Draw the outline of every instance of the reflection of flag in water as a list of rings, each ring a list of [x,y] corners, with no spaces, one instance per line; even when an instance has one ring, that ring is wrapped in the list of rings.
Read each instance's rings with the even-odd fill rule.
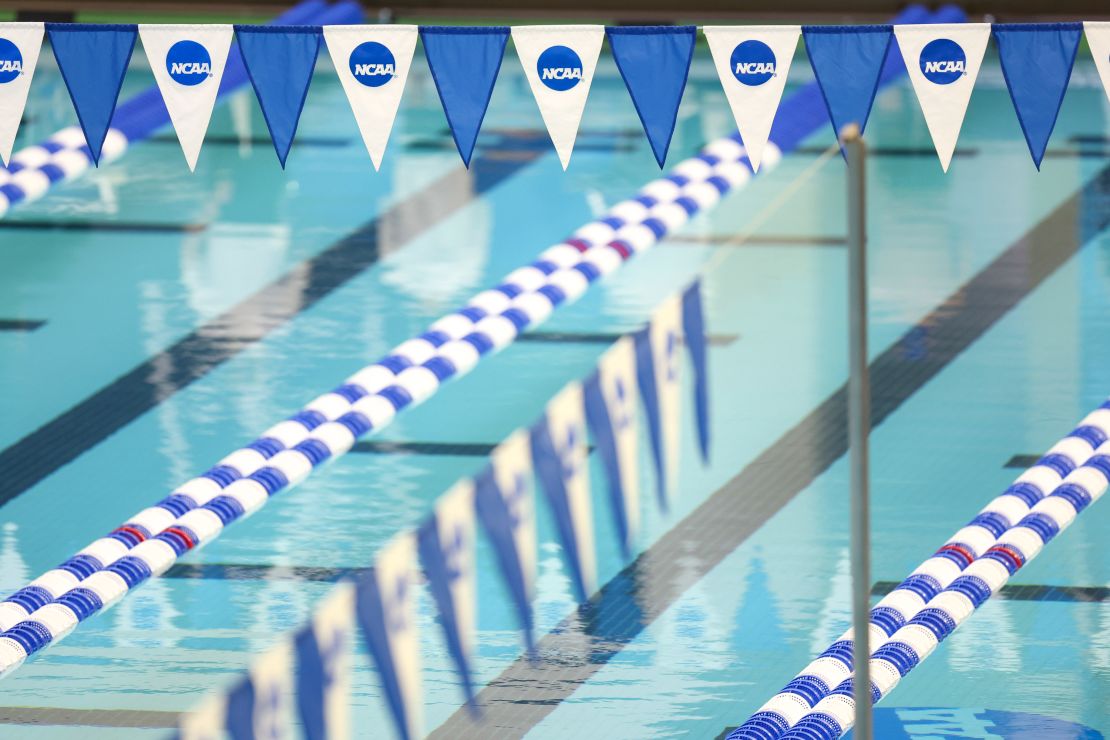
[[[626,336],[616,342],[601,358],[596,372],[584,381],[583,387],[586,416],[597,450],[605,470],[609,494],[623,553],[627,557],[639,528],[638,427],[634,404],[636,383],[635,364],[635,349],[632,339]]]
[[[677,474],[680,433],[679,417],[680,403],[680,374],[679,345],[681,341],[681,298],[677,293],[662,303],[655,312],[648,327],[634,334],[637,379],[646,414],[657,480],[659,501],[664,510],[668,508],[677,486]]]
[[[292,694],[291,650],[288,640],[284,640],[260,657],[251,667],[247,676],[227,694],[226,728],[232,740],[251,740],[255,738],[280,739],[290,737],[291,715],[290,698]]]
[[[354,590],[351,584],[341,584],[316,610],[311,622],[293,637],[297,661],[297,700],[305,735],[308,740],[333,740],[350,737],[351,660],[353,641]]]
[[[457,484],[439,499],[432,514],[418,530],[419,555],[428,581],[428,585],[439,612],[449,652],[462,680],[466,699],[473,709],[474,694],[471,667],[473,649],[475,614],[475,537],[474,482],[466,479]]]
[[[420,687],[420,649],[415,617],[415,537],[409,531],[390,541],[378,555],[373,569],[357,583],[356,606],[359,623],[378,669],[387,698],[401,737],[408,740],[422,735],[422,699]]]
[[[709,456],[708,383],[706,331],[705,327],[701,293],[701,282],[699,279],[682,293],[682,325],[685,343],[687,347],[694,372],[694,397],[699,447],[703,462],[708,462]]]
[[[476,492],[476,511],[493,546],[503,575],[518,613],[526,645],[530,652],[533,647],[533,617],[531,604],[535,583],[537,548],[529,437],[527,430],[518,430],[492,452],[490,465],[475,478]]]
[[[596,588],[596,560],[587,461],[586,426],[582,384],[573,381],[548,404],[544,415],[531,430],[533,464],[551,505],[580,601],[586,601]]]

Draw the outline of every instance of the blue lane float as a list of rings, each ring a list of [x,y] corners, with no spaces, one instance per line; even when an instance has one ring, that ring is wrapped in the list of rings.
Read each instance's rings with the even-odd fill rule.
[[[98,162],[89,146],[81,126],[71,126],[61,130],[39,144],[26,147],[15,153],[6,169],[0,166],[0,218],[12,207],[40,199],[57,186],[77,178]],[[113,162],[122,156],[130,145],[148,138],[156,131],[170,124],[170,118],[158,86],[152,86],[117,107],[98,149],[99,163]],[[324,24],[348,24],[360,22],[363,18],[361,8],[352,0],[329,6],[321,0],[308,0],[274,19],[273,25],[286,25],[310,22]],[[240,54],[234,50],[229,56],[218,94],[219,100],[243,88],[249,80]]]
[[[253,514],[273,496],[299,483],[319,466],[346,453],[358,438],[383,429],[403,410],[429,399],[445,381],[468,374],[483,356],[503,350],[523,332],[544,322],[556,307],[577,300],[591,284],[615,271],[634,255],[647,250],[698,213],[712,208],[724,194],[746,186],[754,176],[737,133],[708,144],[701,153],[680,163],[667,175],[645,185],[636,196],[613,206],[605,217],[579,228],[570,238],[545,250],[536,261],[509,274],[497,287],[478,294],[464,308],[433,323],[426,332],[401,344],[381,360],[366,367],[195,478],[0,603],[0,676],[8,675],[33,654],[63,638],[81,622],[112,605],[149,578],[162,574],[183,555],[214,540],[229,524]],[[786,152],[828,123],[818,87],[812,83],[784,102],[764,155],[762,169],[774,169]],[[952,6],[933,15],[918,5],[903,11],[897,22],[958,22],[965,16]],[[905,72],[901,60],[889,58],[880,76],[880,85],[888,84]]]

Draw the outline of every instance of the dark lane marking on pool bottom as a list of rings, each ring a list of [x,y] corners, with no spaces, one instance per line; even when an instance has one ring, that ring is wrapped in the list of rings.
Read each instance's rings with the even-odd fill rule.
[[[182,563],[177,563],[163,574],[162,578],[179,579],[254,581],[334,582],[349,577],[358,577],[370,568],[353,568],[269,565],[259,564]]]
[[[240,146],[247,145],[264,147],[268,151],[274,146],[271,137],[261,135],[242,137],[232,134],[207,134],[204,139],[204,145]],[[296,143],[302,147],[331,148],[344,148],[352,145],[356,139],[346,137],[296,136]],[[160,135],[149,138],[143,141],[161,144],[179,144],[179,139],[174,135]]]
[[[429,738],[489,738],[495,729],[497,738],[522,738],[718,564],[848,451],[845,385],[841,387],[621,571],[584,604],[538,641],[535,662],[519,657],[478,693],[484,721],[475,723],[461,706]],[[1110,167],[1106,167],[884,351],[870,365],[872,392],[872,427],[876,427],[1006,315],[1089,240],[1110,225]],[[769,675],[772,690],[780,681]]]
[[[173,728],[177,726],[179,713],[167,711],[143,710],[83,709],[36,707],[0,707],[0,724],[20,725],[104,727],[119,728]]]
[[[628,334],[601,332],[546,332],[540,331],[527,333],[519,336],[517,341],[540,343],[573,343],[596,344],[612,344]],[[730,346],[740,338],[738,334],[711,334],[706,336],[707,345],[718,347]]]
[[[114,221],[39,220],[21,219],[23,220],[0,220],[0,230],[70,231],[122,233],[199,233],[207,229],[209,225],[205,223],[169,223]]]
[[[833,236],[777,235],[772,234],[743,236],[736,234],[683,235],[668,236],[663,243],[673,245],[704,245],[708,244],[729,247],[742,247],[776,245],[787,246],[830,246],[843,247],[847,243],[844,237]]]
[[[46,324],[46,320],[12,319],[0,319],[0,332],[31,332],[40,328]]]
[[[1042,455],[1028,454],[1016,454],[1005,463],[1003,467],[1009,469],[1026,469],[1035,465],[1040,459]]]
[[[546,153],[539,149],[508,160],[477,156],[470,171],[458,167],[344,237],[315,256],[293,266],[285,274],[220,315],[203,324],[165,350],[153,356],[7,448],[0,452],[0,507],[169,398],[262,339],[376,264],[381,257],[399,249]]]
[[[869,157],[901,158],[916,158],[920,157],[937,158],[936,149],[931,147],[913,147],[877,146],[868,148],[867,153]],[[823,155],[829,147],[811,146],[795,148],[791,153],[813,156]],[[976,157],[981,153],[978,148],[966,147],[961,147],[954,150],[953,158]]]
[[[1110,587],[1090,586],[1068,586],[1007,584],[991,598],[1016,601],[1101,603],[1110,600]],[[879,581],[873,585],[871,592],[872,596],[885,596],[897,588],[900,582],[888,581]]]

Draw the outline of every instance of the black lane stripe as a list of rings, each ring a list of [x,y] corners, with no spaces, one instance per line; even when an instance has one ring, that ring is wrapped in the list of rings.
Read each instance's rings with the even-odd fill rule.
[[[621,333],[599,332],[553,332],[538,331],[521,334],[516,341],[539,343],[573,343],[596,344],[612,344],[627,335]],[[733,334],[711,334],[705,336],[708,346],[728,346],[734,343],[739,339],[739,335]]]
[[[842,247],[846,245],[846,238],[837,236],[779,235],[772,234],[764,235],[752,235],[741,238],[736,234],[710,234],[708,235],[679,235],[667,237],[663,244],[684,245],[688,244],[699,245],[709,244],[730,247],[766,246],[771,245],[794,246],[833,246]]]
[[[0,319],[0,331],[15,332],[29,332],[37,330],[47,323],[45,320],[13,319]]]
[[[1035,465],[1040,459],[1042,455],[1022,454],[1016,454],[1005,463],[1003,467],[1009,469],[1026,469]]]
[[[1110,587],[1088,586],[1068,586],[1007,584],[991,597],[1006,600],[1027,601],[1072,602],[1099,603],[1110,600]],[[894,581],[879,581],[873,585],[871,592],[873,596],[886,596],[900,584]]]
[[[903,158],[913,158],[924,157],[933,158],[937,157],[936,149],[931,147],[891,146],[868,147],[868,157]],[[827,152],[827,147],[813,146],[795,148],[792,153],[814,156],[819,156]],[[954,158],[974,157],[980,155],[980,149],[971,147],[958,147],[953,154]]]
[[[497,444],[485,443],[455,443],[366,440],[358,442],[352,447],[351,452],[381,454],[409,454],[455,456],[487,456],[496,448]]]
[[[51,220],[37,220],[29,219],[7,220],[0,220],[0,230],[27,231],[31,230],[52,231],[68,231],[126,233],[200,233],[209,227],[207,223],[172,223],[111,221]]]
[[[313,257],[295,266],[279,278],[224,313],[203,324],[165,350],[153,356],[7,448],[0,452],[0,507],[148,411],[234,357],[377,263],[384,250],[397,249],[513,175],[543,154],[540,150],[512,159],[475,158],[470,171],[458,167]]]
[[[179,714],[175,712],[148,710],[84,709],[38,707],[0,707],[0,724],[19,725],[107,727],[116,728],[173,728],[177,726]]]
[[[243,137],[232,134],[207,134],[204,139],[204,145],[240,146],[244,144],[269,148],[273,146],[272,138],[262,135],[254,135]],[[297,145],[304,147],[329,148],[343,148],[351,145],[356,140],[345,137],[303,136],[297,135],[296,140]],[[164,144],[179,144],[179,139],[174,135],[164,135],[149,137],[143,141]]]
[[[291,566],[281,566],[254,564],[186,563],[177,563],[160,577],[176,579],[230,580],[249,581],[288,581],[333,582],[350,577],[354,578],[366,572],[370,568],[354,568]]]
[[[474,722],[462,706],[429,736],[433,738],[487,738],[495,727],[499,738],[523,737],[721,561],[847,452],[846,386],[842,386],[599,590],[590,600],[538,641],[536,662],[520,657],[480,691],[477,699],[483,710],[482,722]],[[1095,235],[1110,225],[1110,169],[1105,168],[871,362],[872,425],[876,427],[960,355]]]

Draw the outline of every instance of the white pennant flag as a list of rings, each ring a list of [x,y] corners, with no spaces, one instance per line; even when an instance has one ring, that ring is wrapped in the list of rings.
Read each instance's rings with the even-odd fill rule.
[[[564,170],[568,165],[604,38],[604,27],[599,25],[581,25],[577,26],[514,26],[511,30],[512,38],[529,83]]]
[[[800,26],[705,26],[704,32],[752,168],[757,171],[784,89],[801,30]]]
[[[681,383],[681,349],[683,341],[681,294],[676,294],[663,302],[653,314],[649,331],[654,364],[661,428],[661,438],[667,496],[672,499],[677,492],[681,423],[680,415]]]
[[[947,171],[954,152],[970,98],[990,36],[991,24],[958,24],[895,25],[894,32],[914,89],[920,104],[943,170]]]
[[[626,520],[628,546],[633,543],[639,531],[640,514],[639,463],[639,435],[636,408],[637,385],[635,366],[635,349],[632,337],[624,336],[602,355],[598,363],[599,385],[612,427],[620,480],[620,488]]]
[[[1084,22],[1085,35],[1094,58],[1097,69],[1109,99],[1110,97],[1110,22],[1089,22]]]
[[[139,32],[144,49],[183,150],[189,168],[193,172],[208,128],[233,36],[233,27],[229,25],[187,25],[139,24]]]
[[[375,169],[379,169],[401,100],[414,53],[419,28],[414,25],[353,25],[349,26],[323,26],[323,34],[332,60],[355,117]]]
[[[30,86],[39,55],[44,29],[43,23],[0,23],[0,159],[8,163],[24,110]]]
[[[222,740],[225,736],[227,703],[225,695],[221,693],[215,693],[209,695],[198,707],[180,716],[178,728],[178,740]]]

